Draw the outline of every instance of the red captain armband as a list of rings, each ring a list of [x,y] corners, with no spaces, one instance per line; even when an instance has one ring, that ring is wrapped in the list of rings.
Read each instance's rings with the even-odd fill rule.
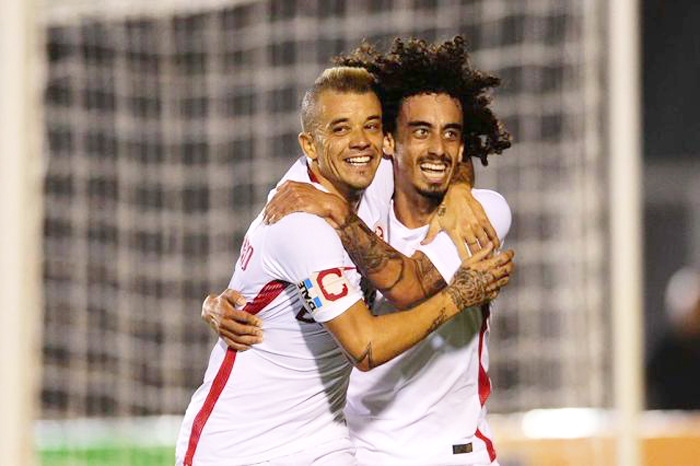
[[[303,302],[304,307],[314,318],[321,317],[320,321],[324,321],[323,316],[324,311],[329,310],[333,307],[333,303],[349,295],[352,289],[352,287],[341,268],[334,268],[312,273],[311,277],[297,284],[297,287]]]

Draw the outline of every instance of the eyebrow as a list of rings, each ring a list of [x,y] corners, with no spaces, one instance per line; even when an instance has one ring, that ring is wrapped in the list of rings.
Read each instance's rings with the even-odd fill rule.
[[[430,123],[425,121],[418,120],[414,121],[408,122],[408,126],[411,127],[423,127],[423,126],[432,128],[434,126]],[[461,131],[463,126],[457,123],[450,123],[446,125],[445,125],[444,129],[456,129]]]
[[[334,126],[340,123],[344,123],[349,121],[349,118],[345,117],[341,117],[333,120],[329,123],[329,126]],[[381,119],[382,118],[378,115],[373,115],[369,117],[368,117],[366,121],[377,120]]]
[[[339,118],[332,120],[329,124],[329,126],[333,126],[340,123],[348,122],[349,120],[348,118],[344,117],[343,118]]]

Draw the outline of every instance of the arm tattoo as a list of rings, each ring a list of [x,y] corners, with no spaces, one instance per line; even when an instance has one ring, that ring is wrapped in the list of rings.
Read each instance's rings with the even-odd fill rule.
[[[372,353],[372,344],[370,341],[367,345],[366,349],[357,357],[353,358],[356,365],[362,363],[367,358],[367,368],[371,369],[377,366],[373,358]]]
[[[431,297],[442,289],[447,285],[442,276],[427,256],[423,252],[417,251],[412,258],[415,260],[416,267],[416,271],[424,297]]]
[[[490,297],[487,291],[487,284],[494,280],[490,273],[475,270],[467,268],[460,268],[456,273],[451,284],[446,290],[458,310],[463,310],[472,306],[484,304]]]
[[[423,337],[424,338],[434,331],[443,324],[446,320],[446,312],[444,308],[441,308],[440,311],[439,315],[435,318],[431,324],[431,325],[426,331]]]
[[[406,257],[387,244],[369,229],[356,214],[352,213],[348,217],[346,223],[340,226],[337,231],[344,247],[362,275],[368,278],[377,289],[382,292],[389,291],[404,278]]]

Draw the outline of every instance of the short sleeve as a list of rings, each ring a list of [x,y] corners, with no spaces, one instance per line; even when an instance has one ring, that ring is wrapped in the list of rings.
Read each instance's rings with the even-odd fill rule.
[[[422,245],[417,249],[424,253],[440,273],[445,281],[449,283],[461,264],[461,260],[456,247],[448,235],[444,232],[440,232],[432,242],[426,245]],[[481,204],[484,209],[502,244],[503,244],[512,222],[512,216],[510,208],[504,197],[498,193],[490,190],[474,189],[471,193]]]
[[[306,309],[317,322],[325,322],[337,317],[363,297],[359,289],[351,284],[346,275],[345,254],[342,244],[334,230],[322,218],[303,213],[293,213],[271,226],[265,241],[265,247],[268,253],[264,266],[271,274],[296,285],[296,289]]]

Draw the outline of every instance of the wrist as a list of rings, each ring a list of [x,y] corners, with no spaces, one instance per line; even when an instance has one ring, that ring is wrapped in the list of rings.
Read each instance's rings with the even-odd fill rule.
[[[458,163],[455,169],[452,179],[452,185],[461,184],[465,184],[471,189],[474,183],[474,177],[473,166],[470,159],[468,162],[462,162]]]
[[[462,309],[458,308],[456,303],[452,296],[454,293],[454,285],[447,285],[439,294],[441,301],[441,308],[445,310],[447,318],[453,317],[459,313]]]
[[[337,201],[334,206],[331,210],[330,216],[333,226],[336,231],[341,232],[347,228],[351,224],[353,219],[355,215],[349,207],[348,204],[342,201]]]

